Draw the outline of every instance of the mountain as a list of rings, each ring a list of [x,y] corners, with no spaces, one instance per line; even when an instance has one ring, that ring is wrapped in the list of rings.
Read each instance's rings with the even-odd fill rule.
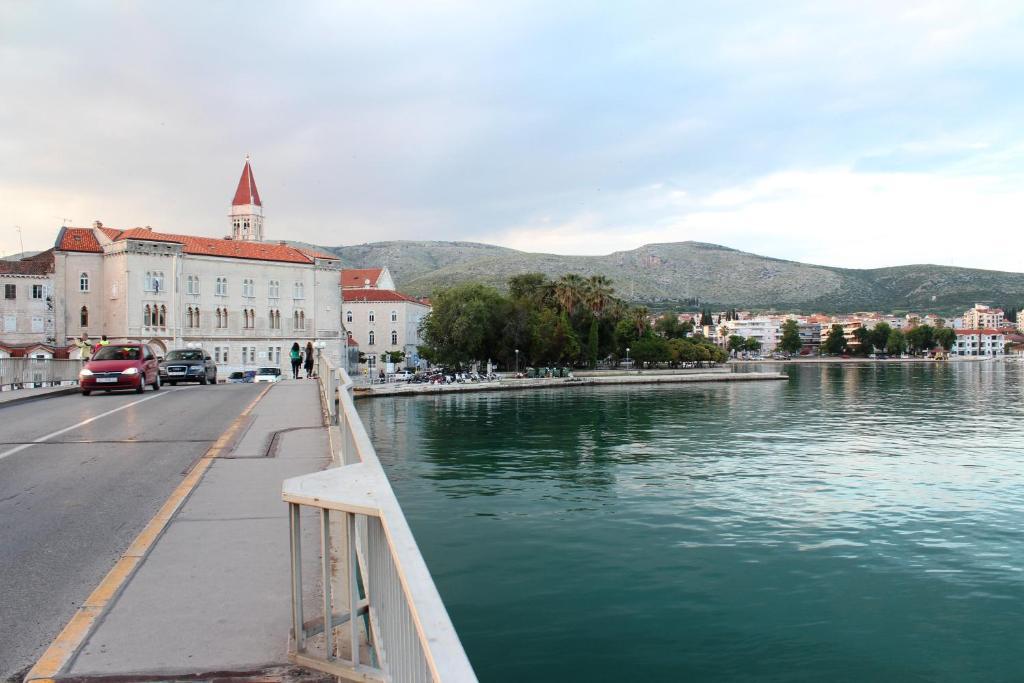
[[[645,303],[657,309],[683,306],[685,301],[696,298],[705,306],[768,310],[846,312],[866,310],[951,313],[963,310],[978,302],[1017,306],[1024,301],[1024,274],[923,264],[864,270],[827,267],[765,257],[717,245],[697,242],[654,244],[601,256],[569,256],[525,252],[473,242],[391,241],[321,249],[337,254],[347,267],[388,266],[399,288],[412,295],[429,295],[436,289],[472,280],[505,289],[509,277],[525,272],[542,272],[553,278],[570,271],[586,276],[600,274],[612,279],[620,296],[629,301]]]

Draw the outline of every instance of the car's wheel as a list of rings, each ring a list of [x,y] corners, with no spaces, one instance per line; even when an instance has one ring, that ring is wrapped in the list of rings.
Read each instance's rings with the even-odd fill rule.
[[[139,383],[135,390],[139,394],[143,393],[146,385],[144,375],[139,375]]]
[[[209,382],[205,373],[200,377],[199,381],[199,385],[205,385]]]
[[[169,381],[169,383],[172,386],[176,386],[177,382],[176,380]]]
[[[159,391],[161,387],[161,384],[159,375],[157,374],[155,377],[154,382],[152,386],[153,386],[154,391]]]
[[[217,383],[217,378],[216,371],[213,375],[211,380],[210,381],[211,384],[216,385]]]
[[[82,396],[88,397],[91,393],[91,390],[82,390],[81,392]]]

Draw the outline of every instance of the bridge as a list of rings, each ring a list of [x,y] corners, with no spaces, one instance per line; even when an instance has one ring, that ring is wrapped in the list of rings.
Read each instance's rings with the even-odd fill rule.
[[[347,376],[321,357],[318,380],[290,380],[271,385],[239,384],[167,387],[141,395],[112,393],[84,397],[40,387],[0,392],[0,600],[0,681],[88,681],[93,680],[474,681],[473,671],[352,403]],[[4,400],[32,392],[51,394],[29,402]]]

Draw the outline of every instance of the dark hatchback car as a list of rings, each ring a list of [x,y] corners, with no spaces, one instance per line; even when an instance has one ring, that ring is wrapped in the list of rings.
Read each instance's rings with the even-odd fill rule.
[[[179,382],[197,382],[201,384],[215,384],[217,380],[216,366],[210,355],[201,349],[180,349],[169,351],[159,365],[160,380],[173,386]]]
[[[136,343],[112,344],[100,348],[80,372],[79,381],[81,393],[87,397],[92,391],[100,390],[109,391],[113,390],[132,389],[139,393],[143,392],[146,385],[151,385],[155,391],[160,389],[160,380],[157,357],[148,345]]]

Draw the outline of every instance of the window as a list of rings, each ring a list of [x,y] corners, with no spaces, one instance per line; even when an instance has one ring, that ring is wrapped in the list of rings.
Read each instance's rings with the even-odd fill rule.
[[[44,320],[41,316],[36,316],[31,318],[31,331],[34,333],[40,333],[44,331]]]
[[[89,314],[87,306],[82,306],[80,310],[80,326],[84,328],[88,326],[89,322]]]
[[[17,332],[17,320],[16,316],[12,315],[5,315],[4,318],[4,332]]]
[[[148,327],[152,325],[152,311],[151,306],[147,304],[144,308],[144,326]]]
[[[31,291],[31,298],[33,299],[40,300],[44,298],[44,289],[43,285],[39,284],[33,284]]]
[[[215,294],[218,296],[227,296],[227,278],[222,276],[216,278],[216,285]]]
[[[253,329],[255,326],[255,311],[252,309],[243,309],[243,327],[246,329]]]
[[[247,279],[243,279],[242,288],[242,293],[243,297],[255,297],[255,288],[254,281],[251,279],[245,278]]]
[[[372,323],[375,322],[375,311],[371,310],[368,313],[368,321]]]
[[[186,290],[187,294],[194,295],[200,294],[200,288],[199,277],[196,275],[188,275],[186,279]]]
[[[157,325],[160,327],[166,327],[166,308],[163,304],[159,308],[159,315]]]
[[[304,283],[296,281],[293,286],[293,299],[304,299]]]
[[[346,322],[348,323],[352,323],[353,321],[353,315],[351,310],[347,310],[349,311],[346,311]]]
[[[222,350],[222,362],[227,363],[229,360],[229,347],[223,347]]]
[[[372,347],[375,343],[375,335],[374,331],[370,331],[368,337],[368,345]]]
[[[393,330],[391,332],[391,345],[394,346],[398,344],[398,335],[397,331]]]
[[[16,299],[16,284],[4,284],[5,294],[5,299],[10,300]]]
[[[249,362],[251,363],[255,363],[255,361],[256,347],[254,346],[249,348]]]
[[[268,298],[275,299],[279,298],[280,294],[280,281],[276,280],[270,280],[268,284]]]
[[[80,275],[80,292],[89,292],[89,274],[86,272],[82,272]]]
[[[228,327],[228,310],[219,308],[216,309],[217,323],[217,328],[223,329]]]
[[[145,273],[144,286],[144,290],[151,292],[159,292],[164,290],[164,276],[163,272],[157,271],[148,271]]]
[[[391,313],[391,322],[397,322],[398,318],[398,314],[396,310],[392,310]]]
[[[299,329],[301,330],[305,330],[305,319],[304,312],[300,310],[299,315]]]

